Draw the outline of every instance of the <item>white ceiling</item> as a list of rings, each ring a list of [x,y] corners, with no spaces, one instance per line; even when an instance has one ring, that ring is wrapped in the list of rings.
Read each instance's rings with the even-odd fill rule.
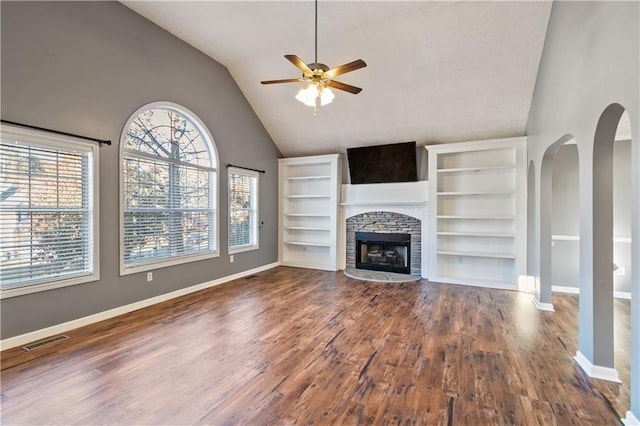
[[[282,56],[295,53],[307,63],[314,62],[314,1],[237,1],[122,1],[127,6],[226,66],[284,156],[292,156],[342,152],[348,147],[383,144],[416,140],[419,145],[524,135],[551,7],[551,1],[472,1],[450,2],[422,1],[318,1],[318,60],[331,68],[359,58],[367,62],[368,67],[340,76],[336,80],[364,88],[358,96],[335,89],[334,103],[320,108],[317,118],[313,119],[313,110],[293,98],[303,83],[262,86],[260,80],[296,78],[302,74]]]

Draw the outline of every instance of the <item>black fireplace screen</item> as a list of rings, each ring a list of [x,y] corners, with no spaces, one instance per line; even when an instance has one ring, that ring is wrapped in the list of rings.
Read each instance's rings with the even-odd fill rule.
[[[390,233],[382,233],[356,232],[356,268],[410,274],[410,252],[411,238],[410,234]]]

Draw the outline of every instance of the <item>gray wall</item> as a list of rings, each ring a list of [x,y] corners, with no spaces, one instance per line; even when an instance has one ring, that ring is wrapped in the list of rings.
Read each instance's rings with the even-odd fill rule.
[[[620,267],[624,268],[624,275],[621,275],[622,269],[614,275],[614,291],[630,292],[631,288],[630,274],[631,248],[630,240],[631,236],[631,140],[621,140],[614,143],[613,209],[614,217],[614,262]],[[560,147],[553,162],[553,179],[552,232],[554,236],[579,237],[579,181],[577,144],[567,144]],[[579,241],[554,240],[552,250],[552,282],[553,286],[579,287]]]
[[[282,156],[225,67],[218,63],[116,2],[11,2],[1,1],[1,107],[3,119],[113,140],[115,145],[100,147],[100,281],[1,300],[1,339],[6,338],[78,318],[247,270],[277,261],[277,158]],[[220,215],[220,258],[164,268],[156,273],[152,282],[146,283],[144,273],[119,277],[118,198],[119,137],[126,120],[140,106],[155,101],[169,101],[182,105],[196,114],[207,126],[214,138],[220,159],[219,211]],[[227,252],[227,186],[226,163],[267,170],[260,177],[260,220],[265,221],[260,231],[260,250],[235,254],[235,263],[231,264]]]
[[[614,366],[614,337],[612,293],[608,283],[611,272],[609,238],[604,237],[609,226],[598,226],[606,220],[599,219],[608,215],[610,190],[613,186],[606,174],[610,151],[605,148],[610,146],[621,111],[620,104],[629,115],[631,123],[631,235],[632,239],[631,268],[631,412],[640,419],[640,145],[637,134],[640,129],[640,25],[640,2],[586,2],[557,1],[553,4],[527,126],[529,160],[534,162],[536,173],[536,225],[535,245],[537,249],[536,296],[541,303],[550,303],[550,282],[541,281],[540,271],[547,271],[545,263],[552,246],[540,243],[552,218],[538,214],[547,207],[539,185],[542,180],[543,157],[548,148],[570,135],[576,139],[579,159],[580,277],[578,359],[583,368],[589,368],[585,361],[609,374]],[[605,156],[593,155],[596,149]]]

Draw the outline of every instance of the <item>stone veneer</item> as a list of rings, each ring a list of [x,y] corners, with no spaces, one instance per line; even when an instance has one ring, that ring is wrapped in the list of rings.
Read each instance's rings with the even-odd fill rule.
[[[356,245],[355,232],[402,233],[411,235],[411,255],[410,264],[411,274],[417,275],[421,275],[421,221],[411,216],[390,212],[377,211],[364,213],[351,217],[346,220],[346,267],[355,268]]]

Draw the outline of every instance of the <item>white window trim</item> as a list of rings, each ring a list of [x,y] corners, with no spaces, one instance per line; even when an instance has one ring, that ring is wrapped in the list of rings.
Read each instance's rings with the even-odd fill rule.
[[[220,214],[219,191],[220,185],[219,158],[215,141],[207,128],[197,115],[181,105],[171,102],[159,101],[144,105],[131,114],[121,132],[119,154],[119,254],[120,275],[123,276],[207,259],[215,258],[220,256],[219,241],[219,218]],[[214,237],[215,249],[212,253],[178,256],[169,259],[155,260],[134,265],[125,265],[124,260],[124,158],[125,151],[124,142],[129,126],[140,113],[155,108],[172,109],[188,117],[201,133],[210,142],[212,153],[215,157],[211,165],[216,174],[215,185],[210,189],[216,193],[212,200],[215,204],[214,215],[215,239]]]
[[[233,254],[260,249],[259,248],[259,174],[253,171],[232,167],[228,167],[227,180],[227,198],[229,199],[230,192],[229,191],[229,177],[232,173],[249,176],[255,179],[256,184],[254,197],[255,203],[254,212],[255,210],[254,220],[255,240],[253,244],[232,247],[230,238],[231,234],[231,205],[228,201],[228,253]]]
[[[16,144],[48,149],[74,150],[91,153],[92,157],[89,169],[91,182],[90,188],[91,194],[90,198],[92,205],[92,218],[91,222],[93,242],[91,246],[92,273],[73,276],[66,278],[61,277],[48,279],[44,282],[4,290],[0,290],[0,299],[4,299],[29,294],[96,281],[100,279],[99,222],[99,145],[75,137],[67,136],[5,124],[0,124],[0,132],[4,142],[14,140]]]

